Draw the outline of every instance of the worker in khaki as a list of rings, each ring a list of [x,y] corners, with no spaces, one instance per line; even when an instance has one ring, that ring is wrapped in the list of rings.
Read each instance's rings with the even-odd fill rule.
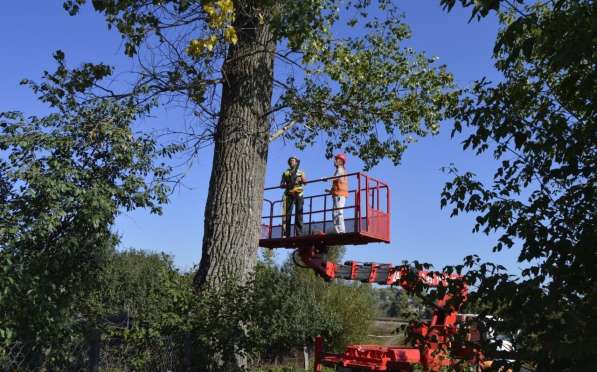
[[[346,154],[340,153],[334,157],[334,164],[336,169],[334,175],[335,178],[332,179],[332,187],[330,191],[333,198],[333,214],[332,212],[334,229],[336,233],[345,233],[344,214],[344,210],[346,199],[348,196],[348,179],[346,176],[345,163],[346,165]]]
[[[291,222],[293,206],[295,207],[295,236],[299,236],[302,235],[303,222],[303,199],[304,185],[307,181],[304,172],[299,169],[300,161],[297,157],[292,156],[288,160],[289,167],[282,175],[280,186],[285,189],[283,201],[283,222],[282,231],[283,237],[291,237]]]

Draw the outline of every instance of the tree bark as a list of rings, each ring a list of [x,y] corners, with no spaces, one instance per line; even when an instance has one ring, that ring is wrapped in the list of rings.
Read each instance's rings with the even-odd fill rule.
[[[244,283],[255,266],[260,230],[264,181],[268,150],[270,122],[267,114],[271,108],[275,43],[272,33],[267,24],[260,25],[256,10],[246,2],[238,2],[245,4],[236,9],[237,16],[234,24],[239,38],[237,45],[231,45],[223,67],[224,80],[219,121],[216,129],[214,155],[205,214],[202,254],[199,268],[195,276],[195,287],[200,290],[203,286],[216,288],[229,280],[239,283]]]

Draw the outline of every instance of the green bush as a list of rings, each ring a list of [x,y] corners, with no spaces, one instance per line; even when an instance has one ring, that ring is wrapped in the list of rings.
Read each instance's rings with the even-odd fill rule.
[[[206,370],[226,370],[228,366],[236,366],[234,358],[241,354],[250,368],[277,361],[282,361],[302,351],[304,345],[312,349],[315,336],[324,336],[329,349],[338,351],[348,344],[364,340],[375,311],[372,291],[368,285],[347,285],[343,283],[327,283],[308,270],[298,268],[288,264],[281,268],[267,263],[259,263],[252,279],[244,285],[225,285],[217,290],[205,290],[198,295],[193,293],[191,273],[181,273],[174,267],[170,256],[136,250],[121,252],[109,251],[104,259],[95,287],[87,291],[84,297],[72,305],[72,312],[64,315],[63,321],[73,325],[62,336],[73,340],[56,346],[52,355],[64,355],[63,360],[54,359],[53,365],[69,368],[84,368],[87,355],[79,346],[85,345],[92,333],[99,331],[102,349],[111,359],[109,365],[136,370],[150,370],[158,368],[163,361],[163,353],[168,352],[175,361],[169,365],[183,368],[185,364],[199,366]]]
[[[288,264],[281,268],[267,262],[260,262],[252,279],[244,285],[226,284],[218,289],[206,289],[197,296],[193,291],[191,275],[177,271],[168,255],[133,250],[111,254],[104,270],[100,287],[90,293],[84,304],[85,319],[102,331],[104,345],[127,348],[127,368],[146,369],[156,365],[158,356],[147,352],[147,345],[157,345],[167,336],[175,355],[181,359],[180,364],[188,362],[208,370],[223,370],[236,365],[234,358],[240,354],[251,368],[266,363],[281,361],[302,351],[304,345],[312,348],[315,336],[322,335],[332,349],[339,350],[348,344],[365,340],[370,323],[374,316],[373,297],[369,286],[325,282],[310,271]]]
[[[332,350],[343,349],[347,344],[365,340],[368,329],[374,316],[373,298],[369,286],[361,285],[348,286],[342,283],[326,283],[311,272],[287,265],[281,269],[272,265],[260,263],[252,281],[245,286],[226,285],[218,291],[209,291],[203,294],[197,305],[193,326],[195,346],[206,356],[221,352],[218,368],[226,365],[226,356],[233,357],[235,351],[242,350],[252,366],[282,360],[297,353],[302,353],[303,346],[313,347],[315,336],[322,335]],[[201,365],[209,365],[216,369],[214,360],[198,360]]]
[[[118,361],[130,368],[141,370],[150,370],[162,357],[156,350],[169,349],[174,356],[182,361],[185,335],[191,329],[190,316],[195,297],[192,291],[190,276],[180,273],[174,266],[171,258],[165,254],[149,253],[138,250],[130,250],[113,254],[107,261],[99,286],[89,294],[82,307],[90,329],[100,330],[102,346],[124,361]]]
[[[75,70],[66,69],[63,52],[57,51],[54,56],[58,66],[54,73],[46,72],[41,84],[24,81],[52,111],[44,117],[28,116],[20,112],[0,112],[0,204],[0,355],[8,356],[17,347],[17,354],[25,356],[20,366],[24,368],[60,368],[73,364],[75,345],[81,343],[86,323],[79,306],[83,297],[96,286],[107,256],[118,240],[110,228],[121,211],[144,206],[158,213],[160,203],[165,202],[167,189],[158,179],[169,171],[154,163],[157,152],[156,144],[151,138],[134,135],[129,126],[143,114],[127,100],[109,99],[94,99],[93,89],[96,83],[112,73],[110,66],[86,64]],[[145,182],[154,176],[155,183]]]

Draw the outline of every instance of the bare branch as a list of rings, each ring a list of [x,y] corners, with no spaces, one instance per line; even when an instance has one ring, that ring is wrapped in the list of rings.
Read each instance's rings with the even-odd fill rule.
[[[291,120],[285,124],[279,129],[275,132],[270,135],[270,142],[272,142],[283,135],[288,131],[294,127],[298,122],[295,120]]]

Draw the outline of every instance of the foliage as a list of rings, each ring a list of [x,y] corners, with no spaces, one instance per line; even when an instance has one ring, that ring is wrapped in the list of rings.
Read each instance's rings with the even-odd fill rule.
[[[193,313],[193,334],[196,347],[206,351],[203,355],[207,360],[203,359],[198,362],[202,365],[210,365],[214,368],[224,368],[228,365],[233,366],[235,361],[225,359],[234,357],[240,351],[252,361],[251,365],[257,366],[265,362],[281,360],[301,350],[305,345],[312,348],[315,336],[322,335],[333,350],[340,350],[349,343],[363,341],[373,316],[372,297],[367,286],[350,287],[343,284],[325,283],[311,272],[288,266],[282,270],[274,266],[262,263],[258,265],[253,281],[244,286],[231,283],[219,290],[209,289],[201,298]],[[214,365],[214,360],[209,357],[221,353],[222,360],[215,360],[220,365]]]
[[[263,0],[244,2],[223,0],[209,1],[168,0],[157,2],[119,1],[93,1],[94,9],[104,15],[109,26],[119,30],[125,44],[125,53],[130,56],[149,53],[156,62],[140,73],[139,82],[127,93],[139,96],[182,95],[191,100],[200,126],[217,127],[221,102],[212,99],[225,79],[220,65],[226,62],[227,53],[239,43],[252,42],[248,30],[257,27],[269,28],[277,45],[273,55],[277,66],[287,66],[276,70],[272,78],[274,83],[274,97],[280,97],[267,117],[272,123],[272,137],[284,135],[301,148],[310,145],[321,135],[325,137],[328,157],[337,148],[360,157],[369,168],[386,156],[397,164],[408,144],[429,133],[437,133],[441,121],[455,101],[452,76],[432,58],[401,45],[412,35],[392,1],[319,0],[315,1]],[[85,0],[67,0],[63,5],[71,15],[77,14]],[[212,141],[209,133],[194,129],[191,142],[197,144]]]
[[[390,287],[385,288],[379,288],[374,291],[376,298],[379,316],[398,317],[400,312],[399,311],[401,303],[399,300],[399,292],[396,288]]]
[[[326,310],[337,318],[341,326],[331,337],[327,344],[331,350],[339,351],[343,351],[348,344],[363,342],[366,338],[375,316],[374,299],[369,285],[358,283],[336,283],[323,291],[323,300]]]
[[[306,269],[293,265],[290,261],[285,264],[284,269],[291,273],[292,282],[305,289],[307,297],[313,297],[315,301],[321,308],[326,318],[335,323],[335,327],[327,333],[319,332],[324,337],[327,347],[336,351],[342,351],[346,345],[364,341],[376,314],[374,293],[369,285],[358,283],[346,282],[339,280],[331,282],[325,282],[310,269]],[[337,262],[341,261],[344,250],[344,246],[332,246],[327,255],[328,260]]]
[[[59,65],[55,73],[45,73],[41,84],[25,81],[54,112],[44,117],[27,117],[19,112],[0,112],[0,176],[2,188],[0,214],[0,282],[2,286],[0,301],[0,348],[14,342],[21,342],[37,356],[29,362],[33,365],[61,365],[69,357],[65,346],[74,341],[74,332],[80,325],[75,307],[81,297],[96,285],[99,273],[107,254],[117,242],[117,238],[110,229],[116,215],[122,210],[145,207],[159,213],[159,204],[166,200],[166,187],[160,182],[146,183],[147,176],[161,178],[168,170],[154,164],[157,149],[151,138],[134,136],[129,125],[141,114],[131,102],[112,99],[90,100],[94,84],[112,73],[108,66],[85,64],[79,69],[69,71],[64,64],[64,55],[58,51],[54,56]]]
[[[116,344],[126,346],[127,367],[142,370],[150,370],[154,359],[160,356],[145,352],[144,345],[168,342],[178,358],[183,361],[183,354],[185,333],[190,331],[190,315],[195,299],[191,286],[191,279],[189,275],[181,274],[174,266],[171,258],[165,254],[149,253],[138,250],[129,250],[122,252],[112,252],[104,265],[97,287],[86,296],[80,308],[90,329],[99,331],[104,345]]]
[[[290,352],[302,349],[303,345],[312,345],[315,336],[320,335],[329,336],[342,325],[323,305],[306,283],[300,281],[294,272],[282,271],[274,266],[259,265],[254,284],[254,303],[255,307],[254,320],[256,324],[260,324],[258,333],[254,336],[259,340],[261,359],[265,361],[272,361],[288,356]]]
[[[597,293],[595,289],[597,253],[595,249],[596,226],[597,142],[595,99],[597,75],[595,63],[594,1],[559,1],[511,2],[501,1],[475,2],[473,16],[483,17],[492,9],[500,9],[499,16],[502,25],[494,49],[495,67],[505,75],[502,81],[491,83],[483,79],[464,93],[457,111],[454,133],[468,133],[463,146],[479,153],[492,151],[495,158],[501,161],[489,185],[482,183],[471,172],[455,173],[453,180],[446,184],[442,196],[442,206],[453,205],[453,215],[468,211],[477,215],[474,232],[496,233],[500,236],[492,250],[517,249],[522,269],[520,275],[508,275],[503,267],[479,261],[476,256],[466,257],[465,266],[472,267],[466,279],[478,288],[473,298],[487,308],[482,313],[497,316],[491,327],[513,336],[518,360],[533,362],[538,371],[590,370],[595,365],[596,333],[594,315],[597,308]],[[441,1],[447,7],[454,5],[453,1]],[[466,7],[474,2],[462,0]]]
[[[445,109],[450,107],[456,97],[445,90],[452,87],[452,77],[443,66],[432,68],[435,60],[411,49],[399,47],[410,35],[410,29],[392,9],[383,8],[384,19],[365,20],[361,29],[350,30],[352,36],[338,39],[326,33],[322,33],[305,42],[303,60],[306,64],[304,81],[298,85],[294,76],[289,77],[285,83],[289,87],[284,93],[277,107],[291,109],[287,114],[288,119],[301,124],[294,127],[285,135],[303,149],[325,134],[326,154],[330,158],[335,150],[341,148],[346,152],[357,156],[364,161],[366,169],[376,165],[380,159],[387,157],[397,165],[406,147],[418,137],[429,133],[436,134],[439,129],[439,123],[445,116]]]
[[[266,261],[259,264],[252,280],[243,285],[231,282],[220,288],[205,289],[200,298],[194,295],[190,273],[181,273],[173,267],[171,258],[165,255],[134,250],[109,253],[101,272],[97,287],[90,291],[78,305],[77,310],[84,320],[85,326],[81,333],[99,329],[103,346],[112,352],[126,355],[126,368],[149,370],[160,356],[146,352],[146,346],[166,342],[181,364],[188,363],[209,370],[236,369],[236,358],[240,355],[247,358],[250,368],[276,361],[282,361],[302,350],[304,345],[312,348],[315,336],[322,335],[331,349],[339,351],[348,344],[364,340],[374,314],[371,292],[367,286],[352,287],[339,283],[326,283],[308,271],[287,267],[281,269]]]
[[[155,354],[155,350],[166,350],[177,359],[177,365],[201,366],[205,370],[236,370],[235,358],[240,354],[248,359],[250,368],[291,357],[305,346],[312,348],[315,336],[323,335],[330,350],[340,351],[348,344],[364,340],[373,315],[372,296],[367,286],[352,287],[339,283],[326,283],[310,272],[295,269],[285,270],[263,263],[259,265],[252,280],[243,286],[232,282],[218,289],[206,289],[201,297],[194,296],[192,285],[192,276],[188,273],[181,273],[173,267],[171,258],[166,255],[135,250],[119,252],[110,250],[105,255],[94,286],[87,288],[87,293],[79,295],[70,312],[63,314],[62,320],[76,327],[64,331],[72,341],[54,345],[50,355],[63,354],[65,359],[44,363],[63,368],[85,368],[82,362],[87,356],[80,346],[73,351],[73,345],[87,345],[93,334],[98,334],[102,349],[121,360],[119,367],[140,370],[154,369],[162,356]],[[26,355],[37,355],[33,350]]]
[[[171,258],[165,254],[149,253],[138,250],[129,250],[117,253],[113,253],[106,263],[101,280],[100,287],[93,291],[87,298],[90,303],[99,305],[90,307],[98,313],[93,317],[102,318],[117,316],[136,326],[143,327],[143,324],[159,324],[168,329],[170,322],[174,324],[183,324],[184,320],[180,315],[188,312],[190,299],[186,289],[189,285],[185,281],[187,277],[179,272],[174,266]],[[146,331],[150,334],[160,334],[160,329]]]
[[[422,300],[416,296],[410,295],[403,290],[393,287],[387,287],[385,288],[376,288],[374,292],[378,309],[379,315],[385,317],[401,318],[408,321],[420,320],[422,318],[424,308],[422,304]]]
[[[264,361],[285,357],[296,349],[312,342],[311,338],[323,331],[327,327],[324,319],[330,315],[322,313],[320,306],[311,299],[304,297],[305,291],[292,282],[289,277],[275,268],[259,265],[254,279],[245,285],[229,282],[222,287],[205,289],[193,308],[191,324],[193,349],[203,351],[195,355],[195,363],[209,370],[234,370],[238,367],[236,358],[240,357],[249,360],[251,365],[258,365]]]

